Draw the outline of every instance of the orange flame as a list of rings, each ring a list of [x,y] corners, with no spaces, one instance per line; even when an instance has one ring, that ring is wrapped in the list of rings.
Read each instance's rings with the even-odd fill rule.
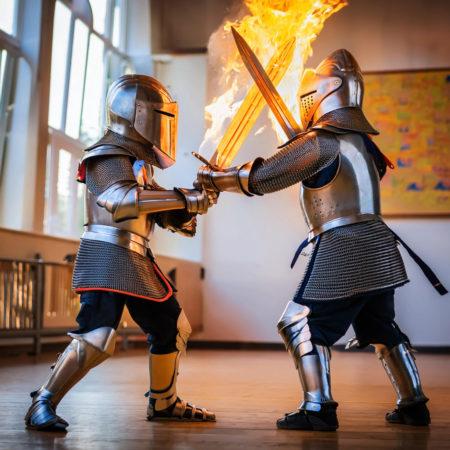
[[[245,68],[231,36],[230,27],[234,26],[245,39],[262,63],[264,67],[279,47],[289,39],[296,38],[296,46],[293,60],[284,78],[277,87],[279,92],[296,119],[299,120],[299,108],[297,98],[298,85],[303,69],[303,64],[312,53],[311,45],[322,29],[327,18],[348,4],[346,0],[243,0],[247,11],[242,18],[234,22],[228,21],[212,35],[208,47],[213,70],[218,70],[217,84],[220,92],[205,109],[206,118],[209,123],[201,149],[202,153],[211,153],[215,149],[229,122],[239,107],[252,82]],[[269,116],[280,141],[286,140],[284,132],[270,113]]]

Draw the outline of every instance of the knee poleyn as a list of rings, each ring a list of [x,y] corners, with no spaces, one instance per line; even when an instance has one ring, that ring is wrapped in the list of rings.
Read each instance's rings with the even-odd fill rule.
[[[311,310],[307,307],[290,301],[287,305],[277,325],[278,331],[282,338],[287,349],[294,359],[297,368],[298,366],[298,360],[300,357],[309,353],[313,350],[313,346],[311,342],[311,334],[309,328],[307,315],[308,316]]]
[[[184,352],[186,348],[188,340],[192,332],[192,329],[188,320],[183,310],[181,310],[177,322],[177,334],[176,345],[179,352]]]

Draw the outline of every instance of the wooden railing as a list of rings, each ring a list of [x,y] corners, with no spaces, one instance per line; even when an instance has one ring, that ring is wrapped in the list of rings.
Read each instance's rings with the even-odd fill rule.
[[[32,337],[34,341],[34,353],[38,355],[41,351],[41,336],[60,335],[65,334],[69,328],[74,327],[75,319],[78,309],[78,299],[71,289],[71,281],[73,265],[69,263],[62,263],[46,262],[40,259],[28,260],[0,259],[0,337]]]
[[[52,336],[63,336],[69,331],[77,328],[76,319],[79,309],[79,296],[72,291],[71,284],[73,264],[44,261],[38,257],[37,259],[16,259],[0,258],[0,338],[33,338],[33,354],[40,355],[43,337]],[[178,289],[177,298],[182,304],[188,316],[194,332],[200,331],[202,327],[201,266],[195,263],[160,256],[159,261],[163,269],[177,284]],[[129,336],[140,335],[144,338],[140,329],[132,319],[127,309],[125,309],[118,331],[123,348],[127,348]]]

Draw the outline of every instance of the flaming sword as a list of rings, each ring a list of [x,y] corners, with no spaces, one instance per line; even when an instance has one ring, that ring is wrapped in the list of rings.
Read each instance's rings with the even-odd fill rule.
[[[193,152],[193,155],[206,164],[211,166],[215,169],[220,170],[229,166],[241,147],[247,136],[265,105],[263,94],[258,85],[253,85],[248,92],[242,103],[217,147],[215,152],[210,161],[208,161],[203,157],[197,153]],[[292,38],[279,47],[267,66],[266,71],[261,67],[261,69],[269,80],[272,86],[277,85],[284,76],[292,60],[295,47],[295,38]],[[235,40],[237,31],[232,27],[232,30]]]
[[[301,129],[293,117],[288,108],[276,89],[270,78],[254,53],[243,37],[240,35],[236,29],[232,27],[233,36],[242,59],[246,67],[262,94],[275,117],[283,129],[288,139],[292,139],[301,132]]]

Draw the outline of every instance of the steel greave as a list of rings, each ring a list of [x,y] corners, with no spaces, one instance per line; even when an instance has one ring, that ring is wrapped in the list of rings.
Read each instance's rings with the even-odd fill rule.
[[[375,345],[376,352],[392,384],[397,395],[397,405],[401,407],[428,401],[428,399],[423,392],[420,378],[413,354],[406,343],[402,343],[389,350],[385,345],[379,344]]]
[[[336,404],[332,396],[331,390],[330,371],[330,359],[331,355],[328,347],[318,345],[314,344],[314,349],[318,352],[305,355],[299,358],[298,363],[298,371],[304,394],[304,399],[299,409],[311,411],[320,411],[322,405],[331,404]]]
[[[150,353],[149,361],[150,385],[149,398],[155,400],[154,403],[149,402],[148,411],[148,417],[153,415],[151,409],[158,411],[166,409],[175,403],[177,399],[177,380],[179,369],[179,363],[181,355],[185,352],[188,340],[192,330],[188,320],[183,310],[181,310],[177,321],[177,330],[176,345],[177,351],[165,354],[156,354]]]
[[[332,397],[330,381],[330,364],[331,354],[329,348],[324,346],[311,343],[311,334],[308,323],[309,307],[289,301],[277,325],[278,331],[283,339],[286,348],[292,356],[299,375],[304,394],[304,400],[300,406],[300,409],[313,411],[320,411],[322,406],[328,404],[337,406]]]
[[[172,353],[159,355],[150,353],[149,365],[151,385],[150,392],[150,399],[156,400],[152,406],[157,411],[161,411],[166,409],[175,403],[177,399],[177,382],[179,363],[181,352],[174,352]]]
[[[52,393],[51,400],[52,404],[55,408],[67,392],[93,368],[105,360],[113,354],[115,346],[116,332],[113,328],[107,327],[102,327],[87,333],[81,334],[68,333],[73,339],[58,359],[47,382],[39,389],[37,398],[41,393],[48,392]]]

